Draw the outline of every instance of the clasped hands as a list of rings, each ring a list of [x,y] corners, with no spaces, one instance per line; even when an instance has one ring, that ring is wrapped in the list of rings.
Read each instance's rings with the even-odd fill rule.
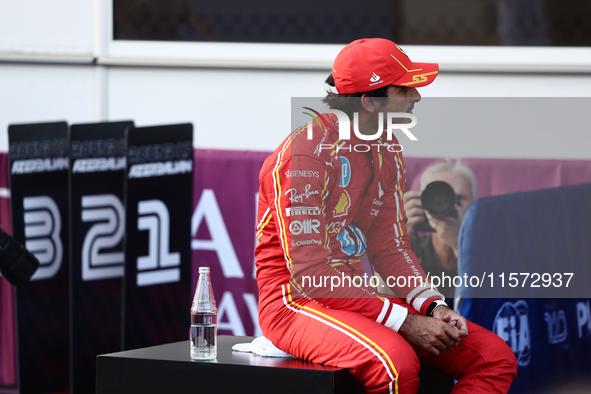
[[[468,329],[466,319],[444,305],[436,306],[433,312],[433,317],[418,315],[409,313],[398,331],[401,334],[413,345],[434,355],[438,355],[442,351],[447,349],[451,350],[459,345],[461,338],[468,337]]]

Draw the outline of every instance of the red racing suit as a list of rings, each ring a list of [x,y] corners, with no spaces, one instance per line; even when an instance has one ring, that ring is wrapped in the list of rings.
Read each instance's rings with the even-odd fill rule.
[[[426,352],[411,348],[396,332],[409,313],[425,314],[432,301],[445,298],[436,290],[432,288],[411,247],[406,228],[406,217],[403,207],[403,194],[405,187],[405,171],[399,145],[395,139],[388,141],[384,135],[379,140],[363,141],[351,132],[351,140],[339,140],[338,118],[331,114],[324,114],[314,122],[312,133],[306,125],[292,132],[264,163],[259,175],[260,185],[257,232],[259,243],[255,251],[259,297],[259,322],[264,335],[280,348],[297,357],[325,364],[349,368],[355,377],[366,385],[367,392],[416,392],[418,365],[417,354],[427,356]],[[378,293],[364,274],[360,259],[366,252],[373,267],[400,298],[389,298]]]
[[[307,126],[294,131],[265,162],[260,173],[259,211],[257,233],[259,244],[256,254],[257,264],[257,279],[260,291],[260,309],[281,298],[281,284],[291,284],[291,289],[299,296],[312,298],[329,307],[353,311],[383,323],[396,322],[396,330],[407,315],[407,310],[379,296],[365,278],[359,288],[360,279],[350,286],[330,286],[350,283],[342,277],[361,276],[360,258],[366,251],[377,272],[402,286],[391,288],[419,313],[424,314],[431,301],[445,298],[428,284],[427,278],[410,246],[410,239],[406,231],[406,217],[403,207],[403,193],[405,186],[405,172],[398,141],[361,141],[353,133],[351,142],[339,140],[338,128],[335,124],[336,116],[324,114],[323,129],[317,123],[311,140],[307,140]]]

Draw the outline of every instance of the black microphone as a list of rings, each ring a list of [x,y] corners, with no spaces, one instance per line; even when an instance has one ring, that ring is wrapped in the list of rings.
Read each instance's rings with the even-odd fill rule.
[[[22,245],[0,228],[0,272],[12,285],[16,286],[23,283],[28,282],[39,266],[40,264],[37,258]]]

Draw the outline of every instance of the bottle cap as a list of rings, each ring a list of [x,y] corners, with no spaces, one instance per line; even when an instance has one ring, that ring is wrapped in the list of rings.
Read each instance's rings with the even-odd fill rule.
[[[210,273],[210,268],[208,267],[199,267],[199,274],[205,274]]]

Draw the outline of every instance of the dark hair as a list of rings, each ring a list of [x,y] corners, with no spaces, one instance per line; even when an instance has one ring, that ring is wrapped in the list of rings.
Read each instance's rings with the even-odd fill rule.
[[[328,91],[326,96],[322,101],[332,109],[340,110],[346,113],[351,119],[354,112],[358,112],[361,108],[361,96],[365,94],[369,97],[378,98],[387,97],[388,85],[377,89],[364,92],[349,94],[338,94]],[[331,72],[325,81],[327,85],[334,87],[335,83],[333,76]],[[359,98],[356,100],[351,98]]]

